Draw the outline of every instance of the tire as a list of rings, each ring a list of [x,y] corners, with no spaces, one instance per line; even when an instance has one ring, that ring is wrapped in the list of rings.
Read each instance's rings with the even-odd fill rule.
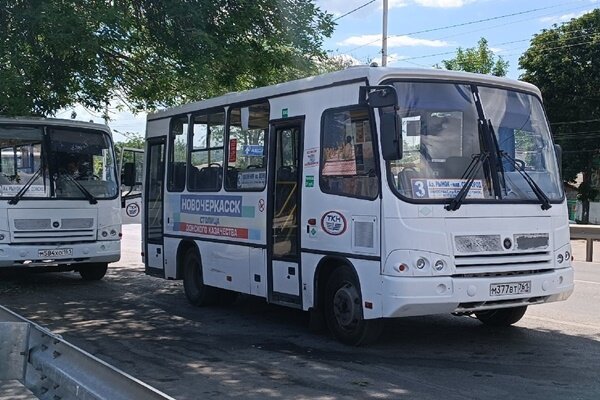
[[[363,318],[362,299],[358,282],[351,268],[347,266],[342,266],[334,270],[327,283],[325,291],[324,312],[326,323],[330,331],[336,339],[345,344],[355,346],[363,345],[371,343],[378,339],[383,329],[383,320],[379,319],[366,320]]]
[[[95,263],[91,264],[87,264],[78,269],[78,271],[81,276],[83,280],[90,281],[94,281],[101,280],[105,276],[108,267],[108,263]]]
[[[189,248],[184,256],[183,275],[183,283],[185,295],[190,303],[196,306],[204,306],[217,304],[219,298],[219,294],[216,288],[205,285],[203,280],[202,267],[200,258],[195,248]]]
[[[475,315],[479,321],[486,325],[497,327],[507,327],[519,321],[523,316],[527,310],[527,306],[518,306],[520,307],[507,308],[476,312]]]

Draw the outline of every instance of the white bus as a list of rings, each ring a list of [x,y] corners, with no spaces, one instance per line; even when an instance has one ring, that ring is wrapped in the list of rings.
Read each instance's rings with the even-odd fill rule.
[[[0,269],[27,269],[41,267],[48,270],[78,271],[84,280],[99,280],[105,275],[108,263],[118,261],[120,257],[121,223],[118,184],[112,138],[109,128],[104,125],[67,120],[24,118],[0,118],[0,149],[1,153],[0,174],[0,235]]]
[[[566,203],[555,149],[538,88],[526,83],[489,76],[448,71],[357,67],[347,70],[214,98],[148,115],[145,172],[143,235],[146,272],[167,279],[182,279],[188,300],[197,306],[231,299],[236,292],[263,297],[269,302],[311,311],[313,316],[322,315],[333,335],[342,342],[357,345],[377,338],[384,318],[448,313],[473,314],[486,325],[511,325],[520,319],[529,305],[567,299],[574,287]]]

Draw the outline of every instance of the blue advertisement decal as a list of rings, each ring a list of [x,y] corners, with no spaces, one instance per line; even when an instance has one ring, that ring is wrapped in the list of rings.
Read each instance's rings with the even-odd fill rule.
[[[190,214],[212,215],[219,216],[242,217],[242,196],[223,196],[201,195],[182,195],[180,202],[180,212]]]
[[[263,156],[264,154],[264,147],[261,145],[244,145],[243,148],[242,152],[244,156]]]

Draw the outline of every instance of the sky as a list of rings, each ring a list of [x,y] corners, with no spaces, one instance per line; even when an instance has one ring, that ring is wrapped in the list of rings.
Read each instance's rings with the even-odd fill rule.
[[[456,49],[474,47],[481,37],[485,37],[494,53],[509,62],[508,78],[518,79],[522,72],[518,67],[518,58],[529,47],[529,41],[534,34],[579,16],[600,6],[600,0],[388,0],[388,67],[430,68],[445,59],[453,58]],[[331,38],[325,40],[323,48],[335,56],[352,57],[356,63],[365,64],[374,61],[381,65],[381,47],[383,0],[315,0],[318,7],[334,15],[337,25]],[[134,132],[144,135],[146,113],[134,115],[126,111],[118,111],[115,103],[110,110],[110,125],[116,141],[124,140],[123,132]],[[76,119],[103,123],[100,113],[91,113],[81,107],[75,107]],[[72,109],[59,112],[57,118],[70,118]]]

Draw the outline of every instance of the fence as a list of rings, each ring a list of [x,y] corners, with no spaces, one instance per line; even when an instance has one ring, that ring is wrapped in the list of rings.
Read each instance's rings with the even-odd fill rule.
[[[586,262],[592,262],[593,258],[593,240],[600,240],[600,226],[596,225],[581,225],[572,224],[570,227],[570,235],[571,239],[586,239]]]

